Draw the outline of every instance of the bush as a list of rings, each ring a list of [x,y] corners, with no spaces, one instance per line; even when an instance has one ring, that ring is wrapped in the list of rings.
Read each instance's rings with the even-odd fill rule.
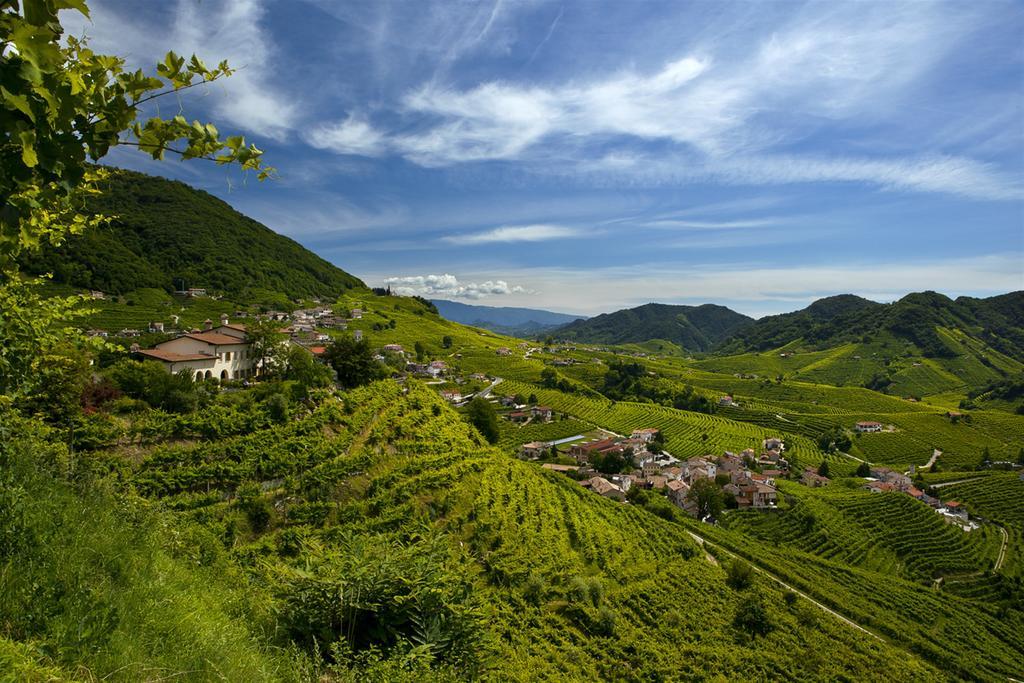
[[[759,596],[739,606],[732,624],[739,629],[753,636],[764,636],[771,632],[774,628],[770,615],[761,597]]]
[[[739,558],[736,558],[728,564],[726,572],[727,574],[727,585],[736,590],[744,590],[748,588],[753,584],[754,578],[754,570],[749,563]]]

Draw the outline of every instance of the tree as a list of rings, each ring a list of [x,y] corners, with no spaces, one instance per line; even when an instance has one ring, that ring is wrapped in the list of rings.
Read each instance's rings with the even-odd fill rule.
[[[125,71],[123,58],[96,54],[81,40],[64,34],[57,12],[68,8],[89,16],[85,0],[25,0],[21,13],[17,2],[0,1],[0,72],[3,82],[0,150],[0,305],[0,404],[10,404],[40,387],[40,369],[55,346],[85,343],[67,325],[82,297],[57,297],[42,303],[31,282],[20,277],[15,264],[19,254],[36,250],[44,243],[59,245],[67,236],[106,222],[104,216],[87,216],[82,210],[84,199],[96,193],[106,171],[89,163],[101,160],[115,146],[133,146],[159,160],[169,151],[185,159],[203,158],[219,164],[237,164],[264,179],[273,171],[261,163],[262,152],[239,136],[222,139],[213,123],[190,122],[181,114],[169,119],[150,117],[143,124],[139,120],[147,103],[232,74],[225,61],[211,69],[194,55],[188,60],[171,52],[156,68],[157,76]]]
[[[753,584],[754,578],[754,571],[749,563],[737,557],[729,563],[726,569],[726,579],[727,585],[736,590],[744,590],[748,588]]]
[[[280,366],[287,363],[287,348],[285,344],[287,336],[280,331],[280,323],[276,321],[267,319],[258,319],[246,325],[246,333],[247,339],[251,344],[251,351],[255,355],[258,371],[261,376],[267,376],[272,375],[281,370]]]
[[[327,363],[336,372],[338,384],[344,388],[353,388],[367,384],[384,377],[386,373],[385,368],[376,360],[367,340],[363,339],[357,341],[350,335],[344,335],[335,339],[325,351],[324,356]]]
[[[283,374],[284,379],[292,380],[298,383],[302,390],[299,397],[304,398],[309,389],[328,387],[332,378],[330,368],[318,362],[308,350],[300,346],[289,346],[285,358]]]
[[[446,334],[442,339],[442,348],[448,349],[452,347],[453,343],[452,337]]]
[[[697,515],[700,520],[707,517],[716,518],[721,512],[724,506],[724,499],[722,491],[713,481],[706,479],[698,479],[692,486],[686,497],[697,506]]]
[[[414,344],[414,350],[418,361],[422,361],[425,355],[426,351],[424,346],[421,341],[416,341]]]
[[[1024,466],[1024,448],[1021,448],[1019,451],[1017,460],[1020,465]]]
[[[532,405],[538,403],[538,398],[535,393],[531,393],[525,402],[526,402]],[[519,401],[520,404],[524,403],[523,401]],[[519,398],[518,394],[516,398]]]
[[[489,443],[493,444],[497,442],[500,436],[500,430],[497,415],[493,405],[484,398],[477,396],[468,404],[466,415],[470,422],[484,437]]]
[[[819,466],[817,472],[819,476],[824,477],[829,477],[829,465],[827,460],[823,460]]]
[[[870,465],[866,462],[861,462],[856,471],[856,476],[861,477],[870,477]]]

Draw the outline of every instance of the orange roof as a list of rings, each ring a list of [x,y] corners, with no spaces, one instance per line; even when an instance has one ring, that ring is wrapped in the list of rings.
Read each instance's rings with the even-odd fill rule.
[[[158,349],[144,349],[138,351],[138,353],[164,362],[179,362],[201,360],[216,360],[213,356],[202,354],[181,354],[169,351]]]
[[[320,355],[326,352],[326,346],[313,346],[308,349],[312,354],[316,355]]]

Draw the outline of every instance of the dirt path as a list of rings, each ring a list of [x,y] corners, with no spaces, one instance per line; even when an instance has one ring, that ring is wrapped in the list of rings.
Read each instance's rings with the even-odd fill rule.
[[[814,599],[805,593],[785,583],[782,579],[759,566],[753,563],[749,564],[754,570],[770,579],[786,589],[795,593],[817,607],[852,627],[879,640],[883,640],[880,636]],[[734,558],[739,557],[727,550],[710,542],[695,532],[686,530],[702,547],[706,545],[714,547],[720,552],[724,553]]]

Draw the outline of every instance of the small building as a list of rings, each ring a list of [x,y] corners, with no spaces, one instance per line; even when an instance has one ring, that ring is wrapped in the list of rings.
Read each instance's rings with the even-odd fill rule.
[[[654,440],[656,436],[660,433],[660,430],[656,428],[641,428],[632,430],[631,437],[633,439],[638,439],[648,443]]]
[[[382,347],[382,351],[394,353],[404,354],[404,348],[399,344],[387,344]]]
[[[512,354],[511,350],[507,347],[500,347],[494,352],[500,356],[508,356]]]
[[[963,521],[967,521],[969,516],[967,510],[957,501],[945,501],[943,511],[942,509],[943,514],[963,520]]]
[[[857,432],[866,433],[882,431],[883,424],[873,421],[860,421],[862,422],[857,422],[854,428]]]
[[[815,470],[808,468],[803,473],[801,477],[801,483],[812,488],[823,487],[828,485],[832,482],[826,477],[819,475]]]
[[[552,408],[545,406],[534,406],[529,410],[534,418],[544,422],[550,422],[553,418],[554,412]]]
[[[524,411],[512,411],[505,416],[510,421],[516,423],[521,423],[526,422],[531,419],[531,413]]]
[[[720,397],[717,404],[721,407],[732,407],[737,405],[732,396],[727,395]]]
[[[544,463],[541,468],[565,474],[576,472],[580,469],[579,466],[571,465],[566,465],[554,463]]]
[[[873,481],[864,485],[864,487],[873,493],[878,493],[895,492],[899,489],[894,485],[890,483],[881,481]]]
[[[149,332],[154,333],[164,333],[164,322],[155,321],[150,323],[149,328]]]
[[[604,478],[598,476],[581,482],[582,486],[601,496],[621,501],[625,501],[625,493],[620,487]]]
[[[690,486],[681,480],[677,479],[673,479],[666,482],[667,496],[672,503],[681,508],[687,507],[688,502],[687,498],[690,488]]]
[[[440,393],[441,397],[447,401],[453,403],[458,403],[462,401],[463,397],[459,391],[455,390],[442,390]]]
[[[205,297],[207,296],[207,292],[205,288],[189,288],[185,291],[185,295],[192,298]]]
[[[763,440],[762,445],[764,451],[775,451],[780,453],[785,450],[785,445],[783,439],[775,437]]]
[[[520,457],[531,460],[536,460],[546,455],[550,451],[551,443],[536,441],[523,444],[520,449]]]
[[[353,308],[350,312],[350,318],[355,320],[362,319],[363,313],[362,309],[358,308]]]

